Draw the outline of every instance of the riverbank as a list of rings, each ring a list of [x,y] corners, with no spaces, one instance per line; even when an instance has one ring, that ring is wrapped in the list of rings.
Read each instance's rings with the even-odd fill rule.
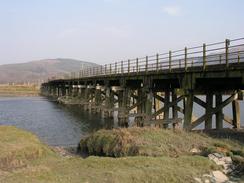
[[[39,94],[39,87],[35,85],[0,85],[0,95],[1,97],[5,96],[3,97],[18,96],[38,96]]]
[[[63,155],[63,151],[56,150],[40,142],[36,136],[31,133],[13,127],[5,126],[0,126],[0,182],[58,182],[112,182],[180,182],[196,182],[196,179],[222,168],[206,157],[199,155],[192,155],[197,152],[189,152],[189,150],[199,149],[198,143],[207,145],[212,142],[212,138],[203,136],[198,134],[191,134],[188,136],[184,131],[181,135],[168,130],[154,129],[136,129],[126,130],[128,129],[108,131],[102,130],[95,133],[86,139],[80,142],[83,143],[93,145],[98,152],[114,152],[115,148],[119,152],[123,152],[118,158],[106,157],[90,156],[84,159],[79,156]],[[242,153],[243,145],[229,140],[223,142],[232,149],[239,149]],[[131,149],[135,145],[140,153],[132,154],[126,154],[126,149]],[[170,152],[174,152],[172,157]]]

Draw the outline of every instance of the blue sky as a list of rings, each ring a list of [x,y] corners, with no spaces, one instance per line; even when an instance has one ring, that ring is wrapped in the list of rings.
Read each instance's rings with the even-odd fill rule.
[[[100,64],[113,62],[125,59],[154,54],[155,53],[182,48],[185,46],[192,46],[210,42],[221,41],[227,38],[235,38],[244,37],[244,13],[243,9],[244,5],[244,0],[0,0],[0,64],[4,64],[51,58],[71,58],[95,62]]]

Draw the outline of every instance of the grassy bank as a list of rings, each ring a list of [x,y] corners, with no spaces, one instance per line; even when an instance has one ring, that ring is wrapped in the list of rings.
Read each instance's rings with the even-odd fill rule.
[[[0,85],[0,96],[37,96],[39,93],[39,88],[37,86],[33,85]]]
[[[198,150],[200,155],[208,155],[209,153],[218,152],[233,156],[235,155],[239,155],[244,157],[244,148],[243,144],[237,141],[232,140],[228,139],[218,139],[212,138],[203,133],[199,133],[180,131],[175,131],[156,128],[130,128],[128,129],[121,129],[105,130],[101,130],[93,134],[87,138],[81,140],[80,145],[80,151],[87,154],[92,155],[98,155],[115,157],[132,156],[154,156],[152,157],[161,156],[176,157],[184,155],[191,155],[193,150],[196,149]]]
[[[183,155],[178,157],[162,156],[153,157],[145,156],[123,157],[118,158],[100,157],[91,156],[85,159],[77,156],[71,157],[64,157],[57,153],[49,147],[43,144],[32,134],[14,127],[0,126],[0,182],[16,183],[17,182],[29,182],[33,183],[38,182],[78,182],[89,182],[94,183],[99,182],[109,182],[113,183],[120,182],[173,182],[195,182],[193,177],[198,177],[213,170],[220,168],[206,158],[201,156],[193,156]],[[149,134],[150,132],[146,130],[143,138],[150,140],[146,142],[157,140],[158,133],[154,138]],[[144,150],[145,155],[146,150]]]

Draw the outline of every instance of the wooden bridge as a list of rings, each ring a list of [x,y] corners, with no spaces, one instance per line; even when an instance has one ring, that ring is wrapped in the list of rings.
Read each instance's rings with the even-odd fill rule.
[[[71,77],[51,79],[47,82],[42,84],[41,91],[43,95],[55,97],[65,100],[72,97],[74,101],[84,107],[84,109],[102,113],[104,117],[113,117],[116,110],[119,126],[129,126],[129,117],[133,118],[133,124],[139,126],[156,125],[164,127],[171,125],[175,127],[182,123],[183,128],[190,130],[203,123],[206,129],[216,128],[220,129],[224,127],[224,123],[228,123],[234,128],[240,128],[240,109],[239,100],[243,100],[244,78],[244,38],[209,44],[204,44],[200,46],[173,51],[165,53],[117,62],[96,67],[87,68],[82,70],[78,73],[71,73]],[[194,111],[194,105],[200,106],[204,111],[202,116],[195,116]],[[232,115],[228,116],[224,114],[224,108],[230,104],[232,105]]]

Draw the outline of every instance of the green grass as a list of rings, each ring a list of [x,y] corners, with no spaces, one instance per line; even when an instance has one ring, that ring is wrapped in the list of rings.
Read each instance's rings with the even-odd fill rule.
[[[169,182],[194,182],[194,177],[199,177],[205,173],[207,173],[214,169],[219,169],[208,158],[200,156],[188,156],[184,155],[177,157],[162,156],[158,157],[140,156],[115,158],[105,157],[97,157],[91,156],[85,159],[78,157],[73,157],[69,158],[61,156],[45,145],[40,142],[36,136],[28,132],[12,127],[4,126],[0,126],[0,162],[3,166],[0,166],[0,182],[17,183],[28,182],[33,183],[37,183],[41,182],[45,183],[54,182],[60,183],[64,182],[79,183],[102,183],[100,182],[111,183],[150,182],[168,183]],[[131,129],[136,131],[132,135],[139,134],[137,135],[145,139],[150,139],[145,143],[149,146],[148,142],[158,141],[160,138],[160,131],[155,131],[157,136],[154,137],[150,134],[149,129],[142,130],[146,133],[137,132],[139,130]],[[132,142],[133,136],[127,136],[127,135],[126,130],[122,132],[128,137],[127,143]],[[111,137],[108,137],[109,141],[115,143]],[[137,143],[143,143],[140,139]],[[153,142],[159,145],[159,142]],[[144,153],[147,152],[144,148]]]
[[[80,144],[80,148],[81,152],[86,153],[90,155],[98,155],[114,157],[133,156],[163,156],[176,157],[184,155],[190,155],[190,149],[196,148],[202,151],[202,155],[206,156],[210,153],[215,152],[220,152],[226,154],[240,155],[244,153],[244,148],[243,144],[230,140],[224,139],[215,139],[208,136],[202,133],[198,133],[181,131],[175,131],[156,128],[131,128],[127,129],[123,129],[103,130],[96,132],[87,138],[81,140]]]

